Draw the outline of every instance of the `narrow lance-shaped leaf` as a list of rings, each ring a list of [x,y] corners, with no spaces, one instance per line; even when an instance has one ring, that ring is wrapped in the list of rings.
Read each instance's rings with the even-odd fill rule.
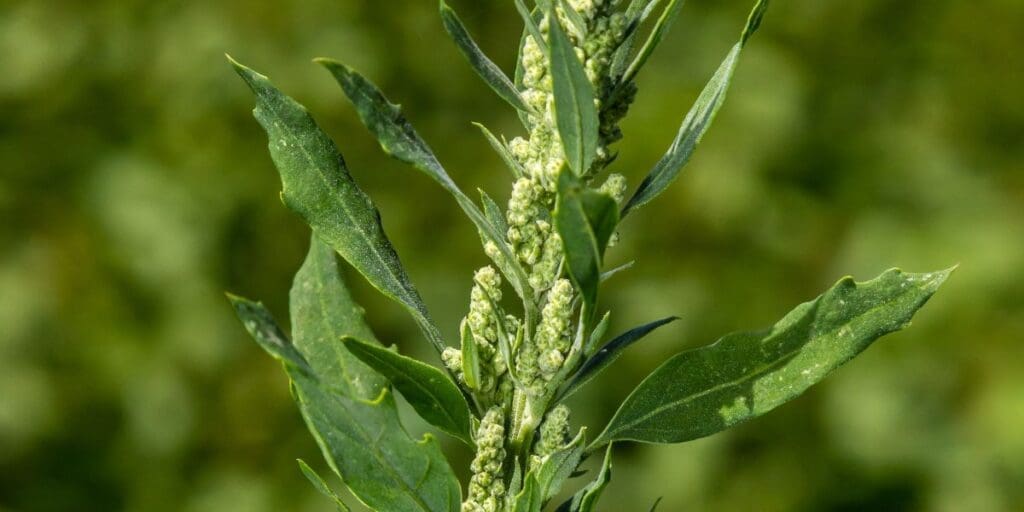
[[[479,123],[473,123],[483,134],[491,146],[510,170],[515,178],[519,178],[525,175],[526,173],[522,166],[512,155],[509,149],[505,143],[497,138],[492,132],[483,125]]]
[[[236,315],[242,322],[248,333],[267,353],[287,366],[296,368],[309,374],[313,374],[313,370],[306,359],[295,347],[280,328],[271,314],[262,303],[252,301],[243,297],[228,293],[227,296],[235,311]]]
[[[563,242],[566,263],[572,280],[580,291],[589,315],[594,316],[604,251],[618,222],[617,206],[613,198],[597,191],[586,189],[566,170],[559,175],[558,194],[554,218],[556,228]]]
[[[547,456],[535,470],[537,482],[536,491],[539,495],[541,502],[546,502],[559,492],[563,484],[577,469],[584,453],[586,428],[583,427],[575,438],[560,449]]]
[[[376,288],[405,307],[411,314],[428,339],[439,352],[445,347],[440,335],[430,318],[425,305],[406,274],[393,247],[384,232],[378,212],[366,194],[355,184],[336,145],[319,127],[303,106],[276,89],[266,77],[232,60],[235,69],[256,95],[255,117],[267,132],[271,156],[280,174],[283,187],[282,197],[286,205],[301,216],[312,228],[319,238],[332,247]]]
[[[462,369],[465,381],[467,385],[470,389],[479,390],[481,383],[481,370],[478,349],[473,336],[472,331],[464,318],[460,325],[461,354],[462,358]]]
[[[654,330],[679,318],[673,316],[637,327],[619,335],[595,353],[593,357],[587,359],[565,387],[558,400],[564,400],[588,383],[619,358],[627,348]]]
[[[599,474],[594,480],[578,492],[569,500],[560,505],[556,512],[593,512],[598,500],[611,479],[611,465],[612,450],[613,444],[608,445]]]
[[[338,340],[347,335],[375,342],[373,334],[363,319],[363,310],[353,300],[340,274],[335,252],[313,234],[306,259],[295,276],[290,293],[290,310],[294,346],[308,356],[309,363],[315,372],[334,389],[341,390],[351,397],[370,400],[379,396],[387,381],[375,371],[349,352]]]
[[[317,472],[310,467],[301,459],[296,459],[301,471],[307,479],[320,493],[329,498],[335,503],[337,509],[341,512],[350,512],[350,510],[338,496],[334,492]]]
[[[877,338],[905,327],[913,315],[936,291],[952,270],[923,274],[912,274],[891,270],[873,280],[859,284],[847,277],[815,300],[800,305],[771,328],[763,331],[730,334],[711,345],[677,354],[652,372],[628,397],[590,449],[615,440],[667,443],[682,442],[710,435],[765,413],[797,396],[865,349]]]
[[[547,45],[541,31],[537,20],[531,10],[526,7],[522,0],[514,0],[515,7],[524,21],[525,29],[535,41],[539,48],[546,51]]]
[[[494,62],[487,57],[472,38],[468,31],[455,12],[444,1],[440,0],[440,13],[444,27],[475,71],[487,84],[497,94],[515,108],[521,111],[527,111],[531,110],[520,95],[518,91],[511,81]]]
[[[566,158],[570,168],[580,177],[588,171],[596,156],[599,134],[599,120],[593,87],[590,82],[573,46],[553,11],[549,15],[549,27],[550,49],[549,53],[550,67],[553,83],[554,106],[556,123]]]
[[[362,122],[377,138],[383,150],[400,161],[407,163],[431,177],[453,196],[458,204],[474,224],[496,245],[507,260],[513,262],[517,261],[505,240],[504,234],[496,231],[471,199],[460,190],[437,159],[429,147],[402,114],[399,106],[391,103],[373,83],[355,71],[340,63],[327,59],[316,59],[320,64],[330,71],[355,107]],[[506,276],[520,297],[525,297],[529,285],[524,271],[517,265],[508,265],[511,275]]]
[[[633,49],[640,26],[644,23],[653,12],[655,7],[659,4],[661,0],[632,0],[625,13],[628,22],[621,43],[613,55],[610,73],[612,77],[621,77],[624,73],[629,62],[629,57]]]
[[[663,192],[675,179],[681,170],[689,161],[695,149],[710,126],[719,109],[724,102],[741,51],[749,38],[757,29],[768,5],[768,0],[759,0],[750,15],[740,40],[732,49],[701,93],[685,118],[676,137],[668,151],[649,173],[625,206],[622,213],[623,217],[633,210],[647,203]]]
[[[632,81],[663,39],[667,34],[686,0],[670,0],[648,38],[620,79],[620,84],[626,84]],[[650,14],[650,10],[658,2],[654,2],[640,14],[645,18]]]
[[[432,366],[378,345],[366,343],[346,336],[341,340],[349,351],[382,374],[398,389],[409,403],[424,420],[470,445],[473,444],[471,434],[471,415],[469,407],[458,386],[442,371]]]
[[[428,512],[446,511],[458,512],[461,500],[461,489],[436,440],[428,435],[418,442],[411,439],[400,422],[393,398],[386,387],[375,401],[351,398],[330,388],[325,381],[291,361],[296,350],[262,305],[239,297],[231,297],[239,317],[258,343],[264,346],[264,333],[275,333],[272,355],[285,361],[285,369],[292,383],[294,395],[304,418],[332,470],[342,479],[357,498],[371,508],[377,510],[402,510]],[[282,346],[292,347],[283,351],[275,349]],[[312,354],[299,354],[304,360]]]

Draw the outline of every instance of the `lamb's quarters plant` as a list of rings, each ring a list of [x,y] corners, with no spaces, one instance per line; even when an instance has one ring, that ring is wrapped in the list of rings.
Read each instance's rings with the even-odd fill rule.
[[[796,397],[885,334],[902,329],[949,275],[950,270],[921,274],[891,270],[863,284],[846,277],[818,297],[797,307],[769,329],[727,335],[711,345],[674,355],[638,384],[604,428],[573,427],[564,400],[600,374],[634,343],[675,318],[658,319],[606,341],[609,313],[601,310],[600,285],[609,276],[629,266],[608,269],[603,258],[622,219],[658,196],[677,178],[722,105],[741,52],[759,26],[769,1],[757,1],[739,38],[685,117],[672,145],[627,200],[624,176],[604,173],[616,160],[612,146],[623,136],[618,126],[635,98],[638,72],[664,37],[684,1],[634,0],[623,6],[616,0],[539,0],[532,6],[513,0],[524,23],[516,72],[511,78],[484,54],[451,7],[440,1],[442,24],[476,72],[522,118],[525,134],[508,140],[478,126],[514,176],[510,198],[504,210],[482,190],[479,205],[458,187],[411,124],[371,81],[343,64],[320,58],[385,152],[427,174],[447,190],[477,229],[490,264],[473,272],[468,312],[459,326],[459,340],[444,340],[388,239],[372,200],[356,185],[336,144],[323,132],[304,107],[275,88],[266,77],[232,60],[235,69],[256,95],[255,117],[268,133],[270,152],[283,184],[282,200],[313,228],[308,257],[296,275],[291,295],[291,340],[261,304],[230,295],[238,316],[258,343],[285,366],[298,407],[332,471],[364,505],[379,511],[541,511],[578,472],[580,462],[601,451],[602,467],[557,511],[592,511],[611,478],[614,442],[676,443],[704,437],[760,415]],[[439,367],[407,357],[377,341],[341,278],[336,253],[381,292],[403,305],[439,356]],[[433,435],[414,440],[401,425],[393,394],[397,390],[426,422],[474,449],[469,482],[461,486]],[[343,511],[347,508],[320,476],[300,460],[300,470]],[[655,19],[644,40],[640,30]]]

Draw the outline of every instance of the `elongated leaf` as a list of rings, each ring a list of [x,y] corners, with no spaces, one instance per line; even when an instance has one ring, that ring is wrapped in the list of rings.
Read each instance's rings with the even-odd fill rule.
[[[525,175],[525,171],[519,162],[513,157],[505,143],[499,139],[483,125],[479,123],[473,123],[483,134],[493,149],[495,150],[512,173],[515,178],[519,178]]]
[[[685,118],[675,139],[667,152],[648,174],[622,211],[623,217],[633,210],[647,203],[662,193],[676,178],[681,170],[689,161],[696,147],[712,123],[719,109],[724,102],[741,51],[749,38],[757,29],[768,5],[768,0],[759,0],[750,15],[740,40],[732,49],[701,93]]]
[[[640,28],[652,13],[661,0],[632,0],[625,13],[628,22],[621,42],[613,55],[610,75],[620,81],[626,70]]]
[[[462,368],[465,381],[467,385],[470,389],[479,390],[481,383],[481,370],[478,351],[471,329],[465,318],[460,325],[460,332],[462,363]]]
[[[584,348],[584,355],[590,357],[597,348],[604,337],[609,326],[610,316],[610,311],[607,311],[595,327],[591,333]]]
[[[591,448],[616,440],[668,443],[687,441],[710,435],[767,412],[798,395],[868,347],[875,339],[908,325],[913,315],[932,295],[950,274],[951,270],[926,274],[912,274],[891,270],[868,282],[858,283],[847,277],[815,300],[800,305],[771,328],[763,331],[730,334],[712,345],[681,353],[671,358],[649,375],[629,396]]]
[[[356,400],[326,392],[312,380],[297,372],[290,372],[301,412],[327,460],[355,495],[372,510],[392,510],[434,512],[458,512],[462,496],[459,483],[442,453],[437,440],[428,434],[419,442],[412,440],[401,425],[393,398],[386,388],[375,402]]]
[[[531,472],[525,477],[522,488],[519,493],[515,498],[512,508],[513,512],[540,512],[543,506],[543,502],[540,497],[540,493],[538,489],[538,484],[535,473]]]
[[[585,487],[578,492],[569,500],[560,505],[556,512],[593,512],[597,502],[605,488],[611,480],[611,468],[612,444],[608,445],[601,469],[597,477]]]
[[[535,17],[534,12],[527,8],[522,0],[514,0],[515,6],[520,15],[524,21],[525,29],[534,40],[538,47],[545,51],[547,50],[547,44],[538,25],[538,21]]]
[[[401,113],[400,107],[390,102],[372,82],[343,64],[327,59],[317,59],[335,78],[355,107],[362,122],[377,138],[383,150],[400,161],[407,163],[431,177],[453,196],[458,204],[478,229],[494,242],[508,261],[513,262],[517,261],[505,240],[504,234],[497,232],[471,200],[460,190],[437,159],[430,148]],[[508,265],[513,274],[506,276],[520,297],[525,297],[528,285],[525,273],[518,265]]]
[[[654,502],[649,510],[649,512],[655,512],[657,509],[663,498],[664,497],[659,497]]]
[[[439,352],[445,347],[440,334],[434,325],[421,298],[411,283],[381,225],[379,214],[367,195],[355,184],[336,145],[317,125],[305,108],[275,88],[267,78],[232,60],[235,69],[256,95],[255,117],[268,134],[270,152],[283,182],[283,201],[310,225],[319,238],[334,249],[375,287],[386,295],[402,304],[411,314],[428,339]]]
[[[588,31],[587,23],[581,14],[572,7],[567,0],[558,0],[566,17],[572,25],[576,33],[583,38],[587,37]]]
[[[267,353],[287,366],[296,368],[309,374],[313,374],[313,370],[306,359],[295,347],[280,328],[271,314],[262,303],[252,301],[243,297],[228,293],[227,296],[237,315],[250,335]]]
[[[320,475],[301,459],[296,459],[301,471],[310,483],[323,495],[333,500],[339,512],[350,512],[350,509],[344,503],[327,484]]]
[[[308,356],[309,363],[316,374],[326,381],[333,389],[342,390],[350,397],[368,400],[377,398],[387,381],[375,371],[350,353],[338,340],[347,335],[375,342],[373,334],[363,319],[363,309],[354,302],[343,281],[338,268],[335,252],[313,234],[311,238],[309,253],[294,279],[290,294],[291,323],[295,347]]]
[[[315,438],[332,470],[343,480],[355,496],[372,509],[432,512],[458,512],[462,493],[458,482],[434,438],[426,435],[420,443],[411,439],[400,422],[393,398],[386,387],[375,401],[351,398],[328,387],[327,382],[289,360],[296,350],[267,311],[257,303],[236,297],[232,300],[243,323],[258,343],[276,349],[270,354],[285,361],[284,367],[292,383],[293,393],[309,429]],[[275,342],[265,345],[264,333],[274,333]],[[293,347],[286,351],[275,350],[280,346]],[[311,354],[298,354],[305,359]]]
[[[535,470],[537,485],[535,489],[539,496],[541,502],[546,502],[558,493],[564,483],[577,469],[584,453],[585,441],[585,426],[575,438],[562,448],[547,456]]]
[[[585,385],[618,359],[627,348],[654,330],[679,318],[673,316],[640,326],[621,334],[599,350],[583,364],[567,385],[561,395],[560,399],[564,399],[570,396]]]
[[[669,0],[668,4],[659,18],[654,28],[642,47],[621,78],[620,83],[625,84],[631,82],[667,34],[685,2],[685,0]]]
[[[422,418],[431,424],[465,442],[469,445],[473,444],[471,433],[471,414],[467,403],[457,385],[449,379],[445,373],[434,367],[381,346],[360,341],[350,337],[343,337],[342,342],[350,352],[385,376],[399,391]]]
[[[485,215],[488,221],[500,232],[507,232],[508,230],[507,222],[505,216],[498,205],[486,192],[479,188],[479,193],[480,193]]]
[[[604,251],[618,222],[617,206],[613,198],[606,194],[583,188],[569,172],[564,171],[559,175],[558,195],[554,218],[556,228],[563,242],[567,267],[571,278],[581,292],[585,306],[592,316],[597,300],[597,294]]]
[[[515,108],[521,111],[531,111],[512,82],[496,64],[486,56],[472,38],[468,31],[457,15],[444,1],[440,0],[440,13],[444,27],[475,71],[487,84],[497,94]]]
[[[549,29],[550,47],[549,56],[553,85],[554,107],[557,126],[567,161],[571,169],[579,176],[584,175],[589,169],[596,155],[599,132],[599,120],[593,87],[590,82],[573,46],[557,18],[552,11],[549,15]]]

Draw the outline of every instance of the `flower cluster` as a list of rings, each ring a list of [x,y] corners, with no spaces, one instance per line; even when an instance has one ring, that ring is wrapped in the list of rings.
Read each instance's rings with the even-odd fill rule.
[[[505,494],[505,487],[502,478],[502,469],[505,457],[504,442],[505,438],[504,415],[503,408],[494,407],[489,410],[481,421],[476,440],[477,451],[471,466],[472,475],[469,485],[468,497],[462,505],[461,512],[495,512],[499,510]]]

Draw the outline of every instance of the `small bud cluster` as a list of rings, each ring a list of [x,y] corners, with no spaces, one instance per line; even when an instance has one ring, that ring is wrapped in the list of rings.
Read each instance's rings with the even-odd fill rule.
[[[540,438],[535,446],[534,451],[535,456],[542,459],[564,447],[569,441],[570,426],[569,419],[570,412],[567,406],[561,404],[550,410],[540,428]]]
[[[504,498],[505,492],[505,485],[502,478],[502,470],[506,454],[504,446],[505,438],[504,413],[501,407],[492,407],[481,420],[476,439],[477,451],[471,466],[472,475],[469,485],[468,496],[461,508],[461,512],[497,512]]]

